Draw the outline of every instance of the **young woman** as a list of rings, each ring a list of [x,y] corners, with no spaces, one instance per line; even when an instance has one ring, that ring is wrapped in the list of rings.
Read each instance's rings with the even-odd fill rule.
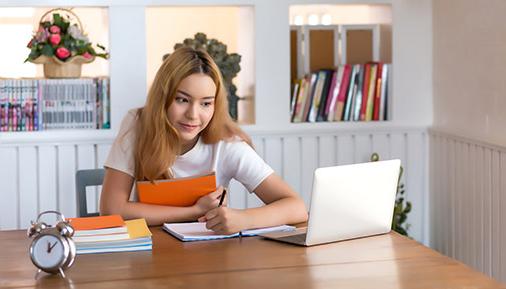
[[[247,229],[303,222],[307,220],[307,214],[304,203],[299,197],[252,149],[250,139],[231,119],[227,111],[228,107],[225,88],[218,67],[206,52],[189,48],[179,48],[165,60],[157,73],[149,93],[144,107],[129,111],[123,120],[117,137],[113,144],[105,164],[106,170],[100,202],[100,214],[121,214],[125,219],[138,218],[145,218],[149,225],[159,225],[165,222],[201,221],[206,223],[207,228],[219,233],[228,234]],[[218,190],[200,198],[193,206],[187,207],[162,206],[140,203],[136,201],[135,181],[185,177],[204,174],[215,170]],[[232,178],[242,183],[250,192],[254,192],[266,205],[258,208],[240,210],[218,205],[221,194]]]

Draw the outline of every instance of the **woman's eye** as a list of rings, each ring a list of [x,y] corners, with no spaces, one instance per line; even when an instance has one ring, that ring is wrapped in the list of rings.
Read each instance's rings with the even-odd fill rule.
[[[184,103],[189,101],[185,98],[181,97],[176,97],[176,102],[179,103]]]
[[[201,106],[207,107],[212,105],[214,103],[210,102],[205,102],[201,104],[203,105]]]

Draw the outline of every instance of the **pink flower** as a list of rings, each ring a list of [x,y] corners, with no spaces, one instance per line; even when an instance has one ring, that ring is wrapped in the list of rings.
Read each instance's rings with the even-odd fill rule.
[[[39,26],[39,29],[35,36],[37,42],[45,42],[49,36],[49,33],[47,29],[45,29],[41,26]]]
[[[27,46],[28,48],[32,48],[33,44],[34,44],[35,40],[33,37],[28,44]]]
[[[67,48],[63,47],[60,47],[56,49],[56,55],[58,58],[63,60],[69,57],[70,56],[70,52]]]
[[[92,57],[92,55],[88,52],[84,52],[86,53],[82,54],[83,57],[87,59],[93,58]]]
[[[56,26],[57,25],[52,25],[49,29],[50,32],[54,34],[59,34],[61,32],[60,27]]]
[[[61,38],[60,34],[51,34],[49,38],[49,42],[54,45],[58,45],[60,43],[61,39]]]

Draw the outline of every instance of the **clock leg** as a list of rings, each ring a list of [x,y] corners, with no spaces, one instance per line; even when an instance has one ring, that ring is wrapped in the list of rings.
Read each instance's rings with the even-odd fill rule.
[[[37,279],[39,274],[41,271],[41,269],[38,269],[34,277],[34,279]]]
[[[63,268],[59,268],[59,271],[62,277],[65,278],[66,278],[66,277],[62,269]]]

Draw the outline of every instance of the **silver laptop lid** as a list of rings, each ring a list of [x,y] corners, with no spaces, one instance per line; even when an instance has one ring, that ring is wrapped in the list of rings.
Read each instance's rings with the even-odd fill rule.
[[[400,167],[400,160],[391,160],[321,168],[315,170],[314,175],[306,244],[310,245],[385,233],[390,231],[394,208]]]

